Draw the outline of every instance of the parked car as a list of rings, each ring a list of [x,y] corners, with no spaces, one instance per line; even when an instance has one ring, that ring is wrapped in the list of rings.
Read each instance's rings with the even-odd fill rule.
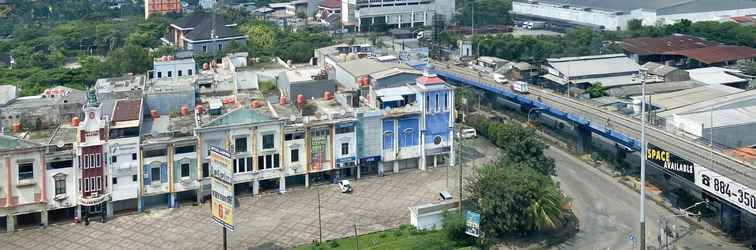
[[[351,183],[349,180],[342,180],[338,182],[338,184],[339,190],[343,193],[349,193],[353,191]]]
[[[465,139],[476,138],[477,138],[477,131],[473,128],[466,128],[461,130],[461,138]]]

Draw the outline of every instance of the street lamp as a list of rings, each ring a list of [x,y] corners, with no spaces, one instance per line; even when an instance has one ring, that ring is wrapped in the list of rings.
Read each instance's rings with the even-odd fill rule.
[[[641,67],[638,72],[641,82],[642,89],[641,106],[641,136],[640,140],[641,154],[641,160],[640,201],[640,249],[646,249],[645,242],[645,179],[646,145],[645,137],[646,117],[645,111],[646,103],[646,78],[647,70],[643,67]]]

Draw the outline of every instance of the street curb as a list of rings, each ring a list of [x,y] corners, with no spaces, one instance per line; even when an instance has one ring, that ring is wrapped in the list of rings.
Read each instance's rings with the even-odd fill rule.
[[[596,166],[590,162],[585,161],[581,155],[575,155],[567,145],[567,144],[548,134],[536,129],[536,132],[543,142],[550,142],[554,144],[548,146],[553,146],[569,154],[574,156],[593,168],[610,177],[622,185],[630,189],[634,192],[639,194],[640,190],[634,187],[622,179],[615,178],[614,174],[599,166]],[[685,216],[680,216],[680,218],[698,229],[702,229],[727,242],[733,244],[741,244],[742,242],[733,239],[719,230],[712,230],[708,227],[697,222],[698,221]],[[646,197],[661,207],[675,214],[678,211],[672,207],[669,207],[661,198],[646,194]]]

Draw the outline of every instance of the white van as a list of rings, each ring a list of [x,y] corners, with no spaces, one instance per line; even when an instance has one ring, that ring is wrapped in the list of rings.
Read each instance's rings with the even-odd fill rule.
[[[477,131],[473,128],[466,128],[461,130],[461,138],[466,139],[477,138]]]
[[[508,81],[504,75],[497,73],[492,73],[491,75],[495,82],[497,83],[504,84],[508,82]]]

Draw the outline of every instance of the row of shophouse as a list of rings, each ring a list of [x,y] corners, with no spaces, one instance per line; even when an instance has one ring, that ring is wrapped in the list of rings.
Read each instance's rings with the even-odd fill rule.
[[[423,169],[453,164],[453,117],[454,89],[438,77],[401,64],[378,62],[365,48],[342,45],[317,50],[320,64],[297,67],[286,66],[274,75],[277,90],[263,94],[258,88],[258,79],[263,79],[247,61],[246,54],[229,54],[221,62],[195,67],[196,61],[188,57],[165,57],[154,60],[154,70],[147,73],[99,80],[93,89],[82,91],[61,87],[49,89],[39,96],[13,98],[0,106],[2,133],[0,137],[0,221],[7,231],[14,231],[18,226],[46,224],[50,221],[74,218],[105,218],[121,211],[140,211],[154,207],[177,207],[183,202],[204,202],[209,196],[208,150],[210,146],[222,147],[232,153],[234,165],[234,180],[237,192],[285,192],[288,186],[308,186],[318,183],[334,182],[340,179],[400,172],[405,169]]]

